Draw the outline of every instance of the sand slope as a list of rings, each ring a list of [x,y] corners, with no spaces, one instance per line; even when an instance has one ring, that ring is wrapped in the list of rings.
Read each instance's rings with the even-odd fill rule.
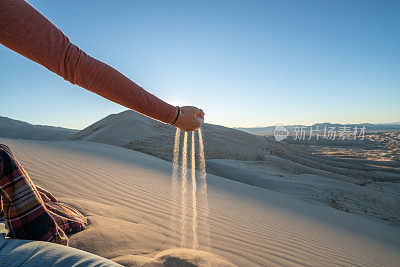
[[[126,265],[145,264],[162,265],[163,260],[177,258],[186,262],[204,262],[204,258],[209,258],[211,262],[228,262],[241,266],[292,265],[307,265],[320,266],[327,265],[400,266],[400,231],[396,228],[327,207],[305,202],[283,194],[225,179],[212,175],[207,175],[209,192],[211,253],[224,257],[209,256],[201,251],[206,249],[204,235],[204,227],[200,224],[200,247],[198,251],[170,250],[176,248],[169,222],[172,213],[170,204],[171,163],[134,151],[109,145],[75,141],[53,142],[0,139],[0,142],[9,145],[28,172],[35,183],[48,189],[59,199],[75,206],[87,215],[91,223],[89,229],[70,237],[72,246],[116,261]],[[190,211],[186,220],[191,221]]]
[[[75,140],[88,141],[115,145],[128,148],[158,157],[165,160],[172,161],[171,147],[173,147],[175,127],[157,121],[131,110],[116,114],[112,114],[86,128],[76,133],[71,139]],[[268,153],[268,146],[264,137],[250,134],[245,132],[222,126],[205,123],[202,127],[205,143],[205,155],[207,159],[212,158],[229,158],[247,160],[256,158]]]
[[[213,159],[207,160],[207,172],[218,176],[278,192],[284,193],[303,200],[332,207],[342,211],[361,215],[400,228],[400,184],[387,182],[355,183],[350,179],[343,179],[343,180],[331,178],[326,172],[296,163],[289,160],[277,157],[272,156],[266,156],[264,161],[244,161],[225,159]]]
[[[371,166],[372,162],[365,163],[358,161],[344,161],[313,154],[302,146],[298,146],[270,140],[264,137],[251,134],[231,128],[205,123],[202,128],[204,138],[206,159],[230,159],[252,161],[266,161],[272,155],[309,167],[309,173],[323,172],[323,176],[334,179],[349,181],[353,183],[378,182],[393,182],[397,183],[400,181],[399,162],[391,162],[392,167],[376,162]],[[172,161],[171,147],[173,146],[175,127],[151,119],[136,112],[129,110],[116,114],[112,114],[81,131],[77,132],[71,139],[109,144],[128,148],[167,160]]]
[[[391,225],[400,226],[400,189],[398,181],[400,181],[400,163],[395,161],[362,161],[358,159],[343,159],[314,154],[308,147],[280,142],[234,129],[205,123],[202,127],[205,146],[205,154],[210,173],[233,180],[287,194],[318,204],[326,205],[346,212],[358,214],[384,222]],[[146,153],[165,160],[172,161],[171,149],[173,146],[175,127],[155,121],[134,111],[125,111],[120,113],[110,115],[74,135],[74,139],[115,145]],[[371,147],[382,145],[393,147],[392,151],[398,151],[396,140],[387,135],[379,143],[365,140],[369,152]],[[355,146],[349,148],[364,147],[360,140],[352,141],[347,141]],[[387,151],[381,151],[382,155],[391,154]],[[355,150],[351,148],[350,153],[354,154]],[[344,140],[340,140],[338,144],[343,144]]]
[[[33,125],[29,123],[0,116],[0,137],[7,138],[27,139],[34,140],[61,140],[68,139],[74,135],[79,130],[65,129],[67,128],[49,126],[41,125]]]

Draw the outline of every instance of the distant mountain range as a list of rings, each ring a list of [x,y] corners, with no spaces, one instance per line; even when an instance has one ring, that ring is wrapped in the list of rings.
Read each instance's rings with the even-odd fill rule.
[[[395,123],[375,124],[366,123],[356,124],[344,124],[322,123],[318,123],[311,126],[299,125],[285,125],[284,127],[288,129],[291,133],[296,127],[302,127],[306,128],[313,127],[314,130],[318,127],[320,130],[325,128],[329,129],[329,127],[335,127],[336,130],[340,127],[346,126],[351,128],[358,127],[358,128],[365,127],[367,131],[385,131],[400,130],[400,122],[393,122]],[[235,129],[243,131],[249,133],[259,135],[269,135],[274,132],[275,126],[269,126],[265,127],[249,127],[251,128],[237,127],[233,129]]]
[[[0,137],[20,139],[41,140],[59,140],[68,139],[72,137],[78,130],[66,129],[67,128],[49,126],[39,125],[35,125],[22,121],[12,119],[5,117],[0,117]]]

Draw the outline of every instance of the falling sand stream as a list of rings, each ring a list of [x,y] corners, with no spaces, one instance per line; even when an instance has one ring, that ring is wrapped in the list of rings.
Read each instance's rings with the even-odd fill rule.
[[[197,249],[201,245],[202,250],[209,250],[210,243],[208,218],[209,214],[207,191],[206,171],[202,133],[201,129],[197,130],[198,141],[197,158],[196,155],[196,131],[189,132],[184,132],[183,136],[182,149],[180,149],[181,137],[181,131],[177,129],[175,135],[173,158],[172,183],[171,194],[173,213],[170,226],[174,235],[174,245],[189,248]],[[199,171],[196,173],[196,161],[198,161]],[[188,143],[190,144],[190,150],[188,154]],[[191,135],[191,143],[189,139],[187,135]],[[188,176],[192,180],[188,184]],[[190,209],[192,214],[187,214]],[[190,173],[188,174],[188,168],[190,168]]]

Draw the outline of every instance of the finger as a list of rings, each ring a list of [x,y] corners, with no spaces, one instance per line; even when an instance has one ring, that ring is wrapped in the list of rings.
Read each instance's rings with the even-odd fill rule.
[[[204,118],[200,118],[199,121],[200,123],[200,127],[204,122]]]
[[[204,118],[204,112],[200,111],[199,113],[196,113],[196,117],[199,119]]]

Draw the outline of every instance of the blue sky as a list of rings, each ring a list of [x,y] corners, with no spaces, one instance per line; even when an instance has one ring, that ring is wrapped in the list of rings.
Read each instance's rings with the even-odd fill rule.
[[[196,105],[206,112],[206,122],[232,127],[247,127],[279,124],[309,124],[320,122],[356,123],[361,122],[384,123],[400,120],[400,1],[244,1],[53,1],[27,1],[41,12],[66,34],[73,43],[92,56],[114,67],[145,88],[171,104],[180,105]],[[111,113],[116,113],[126,109],[77,86],[72,85],[39,65],[28,60],[5,47],[0,45],[0,115],[39,124],[53,125],[81,129]]]

